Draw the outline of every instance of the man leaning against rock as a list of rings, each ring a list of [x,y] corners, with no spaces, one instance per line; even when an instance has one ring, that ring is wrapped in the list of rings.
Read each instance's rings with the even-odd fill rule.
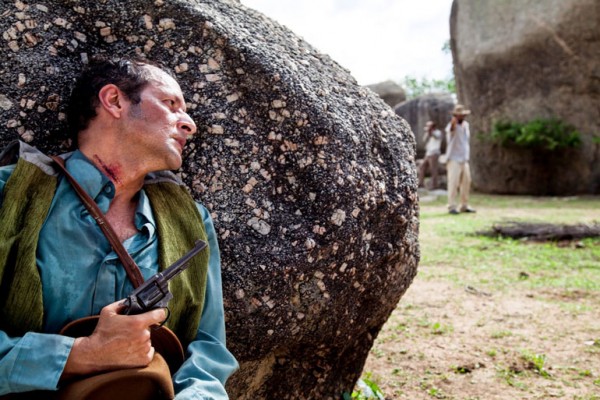
[[[176,278],[181,282],[170,287],[174,297],[169,304],[171,312],[167,322],[183,345],[182,364],[168,380],[177,399],[226,399],[225,382],[238,366],[236,360],[226,348],[219,251],[213,222],[206,208],[192,199],[179,179],[171,171],[182,166],[182,152],[188,138],[196,132],[196,126],[188,114],[180,86],[166,70],[148,61],[98,58],[92,61],[75,84],[69,106],[69,123],[77,150],[61,156],[65,161],[66,169],[97,204],[121,243],[147,279],[179,258],[199,239],[207,240],[209,248],[193,258],[188,269]],[[11,164],[0,169],[0,395],[22,393],[25,399],[30,391],[54,391],[79,378],[115,371],[145,368],[155,360],[155,349],[150,332],[167,318],[167,311],[161,308],[134,315],[122,315],[123,300],[134,288],[119,258],[67,179],[50,158],[24,143],[17,142],[0,159],[12,158]],[[59,334],[62,327],[72,320],[99,314],[95,330],[87,336],[72,338]],[[135,399],[139,388],[129,387],[123,394],[129,399]]]

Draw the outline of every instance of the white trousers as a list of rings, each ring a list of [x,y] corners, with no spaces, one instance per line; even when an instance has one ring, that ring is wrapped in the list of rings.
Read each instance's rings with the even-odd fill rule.
[[[448,160],[447,163],[448,197],[448,206],[450,210],[457,210],[457,196],[460,191],[460,198],[461,208],[466,208],[468,204],[471,182],[471,177],[469,163],[467,162],[459,162],[452,160]]]

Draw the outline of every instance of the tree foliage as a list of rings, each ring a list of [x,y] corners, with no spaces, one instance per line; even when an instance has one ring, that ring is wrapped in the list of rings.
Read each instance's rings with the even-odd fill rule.
[[[431,79],[424,77],[419,78],[412,76],[405,76],[401,84],[406,93],[407,98],[411,99],[425,94],[437,92],[449,93],[453,94],[456,93],[456,86],[454,77],[446,79]]]

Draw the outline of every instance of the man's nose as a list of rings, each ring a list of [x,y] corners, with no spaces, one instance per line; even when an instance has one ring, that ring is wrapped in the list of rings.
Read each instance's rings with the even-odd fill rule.
[[[185,131],[188,136],[194,135],[196,133],[197,129],[196,125],[189,115],[185,112],[178,122],[178,126],[177,124],[178,129]]]

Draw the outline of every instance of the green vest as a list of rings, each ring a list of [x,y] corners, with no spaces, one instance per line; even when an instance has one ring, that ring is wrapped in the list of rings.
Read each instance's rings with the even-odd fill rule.
[[[5,186],[0,214],[0,329],[12,336],[23,336],[27,331],[42,332],[43,322],[43,307],[41,279],[36,263],[37,239],[56,190],[58,174],[52,167],[52,160],[23,142],[9,148],[13,153],[19,150],[20,154],[14,170]],[[192,248],[197,239],[207,240],[204,224],[194,201],[184,186],[170,173],[153,174],[146,180],[144,188],[149,198],[156,222],[159,241],[159,260],[160,270],[164,270]],[[169,287],[174,297],[169,303],[171,315],[166,325],[175,332],[185,347],[195,339],[203,307],[207,279],[209,251],[205,250],[193,258],[186,270],[170,282]],[[0,157],[0,161],[14,161],[14,156],[5,151]]]

